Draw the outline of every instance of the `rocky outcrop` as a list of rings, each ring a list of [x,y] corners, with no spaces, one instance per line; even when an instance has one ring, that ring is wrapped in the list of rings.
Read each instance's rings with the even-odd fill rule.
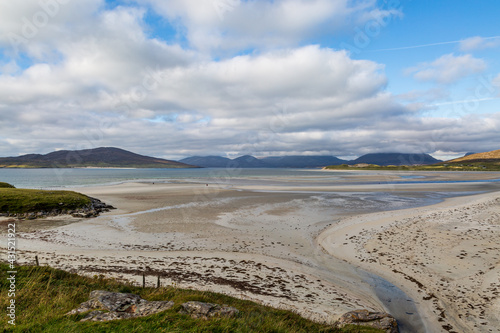
[[[388,333],[399,333],[398,325],[395,318],[389,314],[380,312],[370,312],[367,310],[357,310],[346,313],[342,316],[337,323],[339,327],[344,327],[346,325],[360,325],[369,326],[380,329],[384,330]]]
[[[83,209],[70,213],[73,217],[87,218],[96,217],[101,213],[110,211],[112,209],[116,209],[116,208],[110,205],[108,205],[104,203],[98,199],[94,198],[90,198],[92,203],[88,206],[83,208]]]
[[[148,301],[143,299],[138,295],[127,293],[118,293],[100,290],[91,291],[89,300],[83,303],[77,308],[67,313],[67,316],[90,311],[81,321],[106,321],[131,318],[146,316],[167,310],[174,306],[174,302],[164,301]],[[179,313],[187,314],[196,319],[208,319],[214,317],[232,317],[238,314],[240,310],[225,305],[221,306],[216,304],[192,301],[183,304]]]
[[[130,318],[146,316],[150,315],[170,309],[174,304],[174,302],[162,301],[148,301],[143,299],[138,295],[127,293],[117,293],[101,290],[91,291],[89,300],[83,303],[78,308],[66,313],[70,315],[96,310],[91,312],[84,318],[80,321],[105,321]]]
[[[236,308],[227,306],[225,305],[221,306],[216,304],[199,302],[195,301],[191,301],[183,304],[181,309],[178,313],[189,314],[192,318],[199,319],[208,319],[214,317],[232,317],[238,314],[240,312]]]

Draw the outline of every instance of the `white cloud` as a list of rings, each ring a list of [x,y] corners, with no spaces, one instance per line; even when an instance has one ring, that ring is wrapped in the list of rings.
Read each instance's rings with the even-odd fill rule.
[[[382,20],[388,17],[399,16],[400,12],[394,8],[382,10],[376,6],[376,2],[372,0],[289,0],[267,1],[215,0],[206,1],[190,0],[136,0],[140,4],[149,4],[170,21],[184,26],[186,31],[186,37],[194,48],[208,52],[240,51],[255,48],[276,48],[296,46],[307,37],[318,35],[330,35],[342,28],[363,24],[367,21],[376,19]]]
[[[301,0],[225,2],[234,6],[223,13],[222,19],[211,1],[148,1],[173,23],[186,28],[189,41],[196,49],[187,50],[176,44],[149,37],[145,21],[146,9],[138,7],[119,7],[105,9],[103,0],[69,1],[26,43],[19,45],[21,53],[31,60],[26,64],[13,53],[8,34],[0,36],[0,48],[10,54],[0,67],[0,151],[3,156],[20,153],[49,152],[57,148],[76,149],[104,146],[116,146],[159,157],[178,158],[188,155],[222,154],[237,155],[245,153],[264,155],[293,153],[355,155],[370,151],[396,150],[417,152],[478,150],[467,142],[456,142],[454,134],[465,133],[474,140],[485,139],[480,149],[487,150],[498,132],[500,121],[498,115],[476,116],[463,123],[450,119],[417,119],[418,107],[401,105],[386,91],[387,81],[383,65],[370,61],[352,59],[347,53],[315,45],[297,46],[307,35],[323,29],[328,33],[350,25],[353,17],[361,17],[361,23],[376,15],[382,17],[398,13],[377,10],[374,1],[322,0],[305,1]],[[414,71],[415,76],[429,69],[434,72],[420,75],[439,82],[453,80],[478,71],[485,66],[482,60],[466,56],[459,57],[448,55],[449,59],[440,59]],[[22,35],[23,16],[30,18],[41,10],[38,1],[27,0],[17,3],[6,1],[0,3],[0,30]],[[217,50],[237,50],[259,45],[258,52],[212,60],[210,52]]]
[[[432,81],[444,84],[448,84],[453,83],[467,76],[483,72],[487,67],[486,63],[483,59],[475,58],[469,54],[460,56],[456,56],[453,54],[447,54],[430,63],[422,63],[414,67],[406,69],[406,74],[413,74],[414,78],[421,81]]]
[[[499,75],[495,77],[492,81],[493,85],[497,87],[499,90],[500,88],[500,73]]]
[[[137,137],[126,135],[127,130],[142,129],[145,138],[162,138],[164,133],[176,133],[175,142],[195,142],[198,148],[203,141],[205,150],[209,145],[228,147],[227,142],[234,142],[229,149],[247,149],[248,142],[258,140],[264,148],[270,139],[277,140],[281,132],[328,131],[355,126],[360,122],[406,111],[392,103],[390,96],[383,91],[386,84],[382,66],[369,61],[351,60],[345,52],[310,46],[297,49],[270,52],[256,56],[242,56],[218,62],[213,61],[186,63],[171,67],[165,62],[157,73],[159,77],[156,88],[145,91],[144,98],[132,99],[134,87],[142,88],[143,79],[134,68],[134,56],[115,70],[105,70],[102,64],[117,57],[103,46],[99,61],[88,61],[84,71],[74,63],[82,57],[80,53],[69,54],[67,60],[59,65],[39,64],[30,67],[18,76],[0,76],[0,98],[10,102],[8,107],[0,108],[1,114],[6,114],[15,107],[16,111],[6,122],[29,125],[37,124],[49,132],[25,129],[22,136],[47,144],[39,137],[60,127],[65,128],[49,139],[60,147],[63,139],[70,141],[92,128],[98,117],[109,118],[113,125],[107,132],[109,140],[118,145],[125,143],[136,145]],[[14,126],[8,136],[16,137],[19,128]],[[121,70],[119,77],[115,73]]]
[[[417,101],[424,102],[435,102],[436,100],[440,100],[445,99],[449,97],[449,92],[444,89],[440,87],[435,88],[437,87],[425,90],[412,90],[395,96],[400,100],[404,102],[413,102]]]
[[[104,0],[73,1],[62,1],[58,0],[48,1],[26,0],[21,2],[5,1],[0,2],[0,39],[0,47],[4,49],[6,54],[15,57],[24,52],[30,57],[39,60],[53,60],[58,58],[57,46],[70,41],[84,29],[88,31],[94,26],[95,22],[93,14],[104,5]]]
[[[459,46],[461,51],[468,52],[477,50],[481,50],[489,48],[494,48],[500,46],[500,37],[485,38],[478,36],[474,37],[468,38],[461,41]]]

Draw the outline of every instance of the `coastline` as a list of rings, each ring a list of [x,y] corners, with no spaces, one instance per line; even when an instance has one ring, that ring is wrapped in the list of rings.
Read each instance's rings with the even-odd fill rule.
[[[413,286],[404,284],[377,266],[362,266],[357,261],[347,262],[335,248],[333,256],[323,251],[326,234],[336,225],[345,225],[346,221],[359,221],[370,215],[362,211],[332,215],[331,205],[342,198],[322,196],[330,192],[388,192],[411,191],[417,196],[422,196],[421,192],[443,190],[443,184],[356,185],[324,186],[240,186],[170,183],[127,183],[114,185],[78,188],[80,192],[99,198],[119,209],[92,220],[76,220],[67,225],[34,230],[18,235],[21,263],[32,263],[35,255],[40,257],[43,264],[92,276],[102,274],[141,283],[143,271],[149,276],[160,274],[164,284],[221,292],[280,308],[295,310],[308,318],[324,322],[333,322],[345,312],[361,308],[384,312],[385,307],[370,285],[360,275],[358,266],[399,286],[417,301],[419,294],[413,295]],[[407,213],[426,212],[432,205],[404,210],[392,210],[373,214],[386,214],[389,221]],[[469,191],[485,189],[484,184],[479,183],[449,184],[449,189]],[[417,304],[427,326],[440,329],[442,324],[433,320],[433,315]],[[355,206],[363,207],[363,202],[352,196]],[[451,199],[439,204],[444,210]],[[466,197],[453,198],[467,202]],[[153,283],[154,279],[148,278],[147,283]],[[315,193],[306,193],[309,188]]]
[[[427,331],[460,332],[472,331],[477,332],[498,332],[500,321],[497,316],[500,309],[500,258],[494,255],[500,253],[497,241],[500,236],[500,193],[496,192],[471,196],[450,198],[441,203],[429,206],[396,211],[367,214],[345,219],[321,233],[318,239],[318,244],[331,255],[385,278],[401,288],[415,301],[427,327]]]
[[[246,235],[251,225],[240,225],[233,220],[247,216],[255,212],[255,206],[267,205],[259,214],[271,220],[285,218],[289,213],[302,212],[289,204],[290,200],[305,200],[310,196],[301,194],[273,194],[253,193],[211,185],[207,188],[204,184],[180,184],[124,183],[119,185],[79,188],[79,191],[105,200],[118,209],[91,220],[74,219],[72,223],[53,228],[65,218],[59,216],[56,223],[50,227],[18,234],[19,263],[32,263],[36,254],[40,261],[53,267],[92,276],[102,274],[138,283],[142,283],[142,273],[153,275],[161,271],[163,284],[225,293],[275,307],[297,311],[305,317],[318,321],[333,323],[343,313],[360,308],[375,310],[382,308],[375,297],[365,295],[365,291],[353,292],[344,286],[357,285],[356,281],[338,281],[324,278],[325,272],[314,262],[314,250],[310,246],[314,237],[325,225],[302,226],[303,230],[295,230],[312,212],[303,210],[304,217],[294,226],[284,226],[282,230],[275,230],[276,237],[268,237],[269,231],[259,232],[260,225],[251,230],[255,235]],[[283,238],[289,238],[286,244]]]

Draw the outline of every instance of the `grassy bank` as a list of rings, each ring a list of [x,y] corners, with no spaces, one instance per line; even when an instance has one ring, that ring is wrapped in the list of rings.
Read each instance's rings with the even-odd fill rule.
[[[7,183],[1,182],[0,183],[0,188],[16,188],[12,185]]]
[[[47,212],[55,210],[72,210],[84,207],[90,204],[91,202],[90,198],[82,194],[70,191],[54,191],[36,190],[9,188],[6,183],[0,183],[0,213],[24,213],[39,212],[43,211]]]
[[[180,332],[293,332],[382,332],[377,329],[353,327],[341,329],[312,322],[288,311],[278,310],[219,294],[179,289],[171,286],[159,288],[143,288],[122,284],[115,281],[96,277],[89,278],[46,267],[17,267],[16,288],[16,326],[14,327],[7,323],[6,313],[1,315],[1,329],[7,332]],[[91,290],[105,290],[138,294],[146,300],[170,300],[175,302],[175,306],[171,309],[158,314],[146,317],[100,323],[79,322],[86,314],[65,316],[66,313],[88,299]],[[229,305],[238,308],[241,312],[237,317],[206,320],[194,319],[187,315],[178,314],[181,304],[188,301],[198,301]],[[7,279],[1,279],[0,308],[5,310],[9,301],[7,294],[9,285]],[[2,271],[9,271],[8,265],[0,264]]]

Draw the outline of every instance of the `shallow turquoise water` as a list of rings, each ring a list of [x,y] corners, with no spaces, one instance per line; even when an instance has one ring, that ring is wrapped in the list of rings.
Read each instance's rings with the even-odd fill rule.
[[[304,176],[309,177],[320,176],[320,172],[316,170],[274,169],[226,169],[222,168],[214,169],[209,168],[197,169],[89,169],[75,169],[0,169],[0,181],[9,183],[19,188],[42,188],[83,186],[109,184],[118,183],[128,181],[138,181],[142,180],[149,181],[178,181],[182,180],[187,181],[197,181],[222,182],[237,178],[270,178],[287,176],[298,177]],[[335,175],[329,174],[330,179]]]
[[[354,181],[345,176],[355,176],[380,174],[379,172],[367,171],[338,172],[332,171],[324,172],[320,170],[302,169],[254,168],[256,169],[224,168],[176,169],[101,169],[97,168],[49,169],[0,169],[0,182],[7,182],[19,188],[47,188],[72,187],[112,184],[131,181],[184,182],[216,183],[220,185],[256,185],[317,186],[361,184],[378,184],[382,182],[386,184],[431,183],[459,183],[478,182],[467,180],[442,181],[428,180],[426,176],[416,175],[409,175],[405,173],[390,172],[389,174],[398,176],[400,180],[392,181],[386,181],[385,174],[381,174],[381,180],[377,182],[368,182]],[[480,180],[485,183],[495,182],[500,183],[500,179]]]

